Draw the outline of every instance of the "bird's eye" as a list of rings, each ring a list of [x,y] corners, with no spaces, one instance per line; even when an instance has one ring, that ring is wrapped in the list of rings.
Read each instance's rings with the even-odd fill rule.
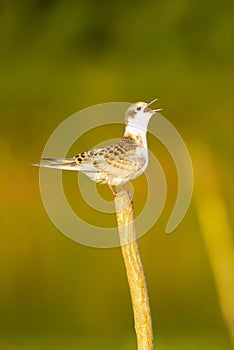
[[[140,105],[139,107],[136,108],[137,111],[140,111],[141,109]]]

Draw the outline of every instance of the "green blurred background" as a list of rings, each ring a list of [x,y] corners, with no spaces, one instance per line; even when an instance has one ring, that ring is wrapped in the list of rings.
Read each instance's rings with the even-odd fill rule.
[[[215,1],[187,0],[123,1],[7,0],[0,0],[0,53],[1,177],[0,311],[0,350],[53,349],[136,349],[130,298],[120,249],[96,249],[80,245],[63,236],[51,223],[43,207],[40,196],[37,169],[28,165],[39,160],[46,141],[55,128],[70,115],[83,108],[99,103],[114,101],[135,102],[139,100],[147,101],[159,97],[158,107],[164,107],[163,115],[174,124],[197,159],[205,153],[198,150],[205,147],[213,164],[207,171],[199,172],[199,179],[206,181],[207,198],[214,196],[213,189],[209,189],[209,173],[214,178],[219,189],[216,195],[225,213],[224,225],[220,231],[224,238],[219,241],[218,248],[222,246],[226,236],[233,226],[233,148],[234,12],[233,0]],[[176,171],[168,153],[160,143],[149,137],[149,145],[162,164],[168,180],[168,198],[163,214],[155,226],[139,242],[149,290],[157,349],[231,349],[230,322],[226,322],[222,307],[222,290],[218,286],[218,278],[212,265],[212,256],[209,252],[209,242],[205,239],[197,208],[200,202],[204,203],[203,191],[198,191],[184,220],[172,235],[165,235],[165,227],[176,196]],[[88,149],[101,140],[97,130],[96,140],[92,133],[79,141],[76,152]],[[147,191],[143,178],[134,182],[136,212],[140,207],[142,194]],[[105,130],[107,137],[119,137],[123,129]],[[101,187],[100,192],[106,198],[111,199],[107,189]],[[207,212],[207,222],[220,211]],[[68,184],[71,188],[75,184],[73,175],[69,175]],[[226,309],[233,315],[232,305],[227,302]],[[213,266],[220,263],[219,256],[213,260]],[[229,264],[232,252],[230,239],[225,245],[231,249]],[[96,223],[104,224],[101,215]]]

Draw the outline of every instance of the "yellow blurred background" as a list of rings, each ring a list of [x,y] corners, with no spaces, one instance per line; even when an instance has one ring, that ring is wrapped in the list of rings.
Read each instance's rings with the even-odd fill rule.
[[[165,235],[165,227],[176,197],[177,184],[175,168],[169,154],[160,143],[149,137],[149,146],[159,159],[167,175],[168,195],[165,210],[157,223],[139,242],[148,285],[157,350],[231,349],[234,336],[233,265],[233,178],[234,42],[234,3],[230,0],[219,2],[194,0],[162,1],[104,1],[2,0],[0,4],[0,56],[1,174],[0,315],[0,350],[67,349],[136,349],[133,319],[128,288],[120,248],[96,249],[80,245],[68,239],[55,228],[47,216],[40,197],[37,168],[30,167],[31,163],[38,162],[46,142],[53,130],[70,115],[83,108],[99,103],[114,101],[134,102],[159,97],[158,107],[164,107],[163,115],[177,128],[190,150],[195,172],[195,194],[188,212],[180,226],[170,235]],[[135,192],[134,201],[137,213],[141,207],[142,193],[146,194],[143,177],[134,182]],[[100,141],[98,132],[95,140],[92,133],[79,141],[76,153],[90,148]],[[108,138],[121,136],[122,129],[105,129]],[[99,192],[110,200],[111,196],[105,187]],[[80,204],[71,198],[78,213]],[[85,207],[81,206],[80,214],[85,216]],[[96,221],[101,225],[104,219],[100,216]]]

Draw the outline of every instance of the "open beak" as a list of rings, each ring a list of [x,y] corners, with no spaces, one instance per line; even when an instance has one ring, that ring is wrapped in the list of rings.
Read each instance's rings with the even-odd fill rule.
[[[148,103],[147,104],[147,108],[159,99],[156,99],[158,98],[154,99]]]
[[[154,99],[148,103],[147,103],[146,107],[144,111],[146,112],[147,108],[152,105],[152,104],[158,100],[157,98],[155,99]],[[152,113],[153,114],[157,112],[163,111],[162,110],[162,108],[158,108],[160,109],[156,109],[151,111]]]

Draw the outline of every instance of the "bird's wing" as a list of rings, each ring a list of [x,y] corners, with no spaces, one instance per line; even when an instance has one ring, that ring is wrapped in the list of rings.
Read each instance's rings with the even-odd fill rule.
[[[122,139],[116,144],[111,145],[98,149],[93,149],[87,152],[82,152],[74,157],[72,158],[42,158],[42,162],[39,164],[33,164],[43,167],[68,170],[78,171],[86,173],[96,173],[103,172],[110,175],[123,177],[123,178],[131,176],[140,170],[144,165],[146,161],[145,153],[145,149],[129,139],[128,141]]]
[[[112,145],[106,147],[93,155],[93,166],[100,172],[104,172],[113,176],[119,176],[124,178],[127,177],[132,177],[132,175],[137,173],[144,165],[146,160],[144,153],[144,149],[140,147],[124,149],[119,146]]]

